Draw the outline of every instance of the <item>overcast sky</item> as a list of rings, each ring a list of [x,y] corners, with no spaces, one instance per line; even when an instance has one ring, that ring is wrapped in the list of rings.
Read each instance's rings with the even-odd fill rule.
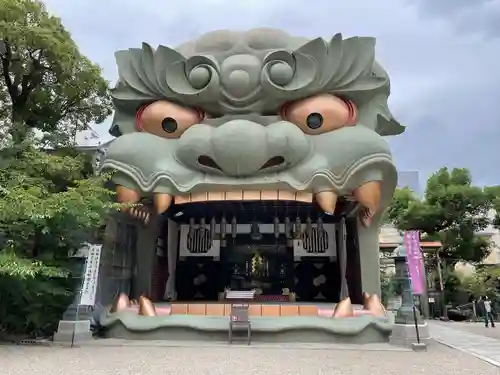
[[[392,82],[391,108],[397,117],[408,128],[404,134],[390,138],[396,164],[400,170],[419,171],[423,181],[430,173],[443,166],[471,168],[476,184],[500,184],[500,118],[498,106],[500,99],[500,0],[313,0],[142,0],[46,0],[49,10],[60,16],[84,54],[101,66],[107,79],[114,82],[117,76],[113,54],[115,50],[141,46],[141,42],[174,46],[208,31],[220,29],[246,29],[263,26],[280,28],[297,35],[330,37],[339,31],[348,36],[373,36],[377,38],[378,61],[389,71]],[[94,127],[107,140],[108,122]]]

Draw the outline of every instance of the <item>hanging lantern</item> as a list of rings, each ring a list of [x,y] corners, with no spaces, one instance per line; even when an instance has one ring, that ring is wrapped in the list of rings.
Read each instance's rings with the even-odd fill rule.
[[[189,232],[188,234],[191,238],[194,234],[195,228],[195,220],[194,218],[190,218],[189,223]]]
[[[293,246],[292,231],[292,224],[289,217],[286,217],[284,222],[285,230],[285,234],[287,241],[287,247],[291,247]]]
[[[323,225],[323,221],[322,218],[318,218],[317,223],[317,228],[318,234],[320,237],[323,233],[324,229]]]
[[[220,234],[221,246],[225,247],[226,245],[226,236],[227,222],[225,216],[222,216],[220,224]]]
[[[231,234],[233,239],[236,238],[237,234],[237,222],[235,217],[233,216],[232,220],[231,221]]]
[[[295,221],[295,225],[294,238],[296,239],[300,239],[302,232],[302,226],[301,221],[299,217],[297,217]]]
[[[280,234],[280,227],[279,229],[280,222],[278,217],[275,217],[274,220],[274,235],[276,239],[278,239]]]
[[[262,234],[260,233],[260,229],[258,224],[257,222],[253,222],[251,225],[251,232],[250,236],[252,240],[257,241],[261,239],[262,238]]]
[[[215,217],[212,217],[211,221],[210,222],[210,231],[211,239],[213,240],[215,239],[216,227],[216,222]]]
[[[306,232],[308,236],[311,236],[312,234],[312,221],[310,217],[307,217],[306,222]]]
[[[292,227],[291,222],[289,217],[286,217],[284,223],[285,235],[287,239],[291,238]]]

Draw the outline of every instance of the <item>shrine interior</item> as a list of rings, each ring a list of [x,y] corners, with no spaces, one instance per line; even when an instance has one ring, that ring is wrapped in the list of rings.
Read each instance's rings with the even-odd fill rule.
[[[346,257],[346,277],[349,295],[354,303],[361,303],[361,278],[355,214],[356,202],[339,199],[334,216],[325,214],[315,204],[295,201],[234,201],[200,202],[175,205],[165,214],[170,220],[165,220],[161,235],[167,244],[168,226],[175,222],[178,226],[175,257],[166,258],[165,252],[157,256],[156,289],[151,293],[154,301],[170,300],[165,285],[173,265],[168,266],[168,261],[175,261],[175,300],[181,302],[191,301],[210,302],[222,301],[225,290],[256,290],[255,302],[289,302],[308,303],[339,302],[342,279],[338,250],[341,246],[342,237],[345,237]],[[344,233],[340,227],[342,217],[346,218]]]

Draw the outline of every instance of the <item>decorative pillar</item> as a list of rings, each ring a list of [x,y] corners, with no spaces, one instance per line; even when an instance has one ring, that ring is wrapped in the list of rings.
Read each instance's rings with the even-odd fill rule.
[[[381,295],[380,270],[380,260],[379,233],[380,215],[377,215],[373,220],[371,225],[367,227],[362,223],[358,215],[357,222],[357,228],[359,256],[359,264],[361,275],[361,287],[362,291],[371,294]]]
[[[176,279],[176,270],[178,254],[179,243],[179,225],[168,218],[167,241],[168,272],[168,277],[165,288],[164,300],[175,300],[177,296],[175,283]]]
[[[347,265],[346,236],[347,238],[346,227],[346,221],[345,217],[342,217],[339,225],[339,229],[338,233],[339,239],[338,243],[339,243],[338,255],[340,271],[341,282],[340,301],[348,297],[349,297],[349,292],[346,275]]]

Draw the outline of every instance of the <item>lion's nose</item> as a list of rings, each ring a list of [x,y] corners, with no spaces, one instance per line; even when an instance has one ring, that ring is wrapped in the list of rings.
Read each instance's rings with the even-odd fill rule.
[[[310,144],[300,129],[295,125],[282,121],[266,126],[244,119],[235,119],[216,127],[203,124],[198,125],[187,130],[180,139],[179,145],[176,151],[176,159],[183,164],[204,173],[215,174],[223,174],[234,177],[246,177],[261,173],[276,173],[297,164],[309,154]]]
[[[213,164],[218,166],[225,174],[233,176],[247,176],[258,172],[264,165],[268,159],[268,148],[267,135],[265,129],[262,125],[246,120],[233,120],[222,125],[213,132],[212,140],[213,150]]]

